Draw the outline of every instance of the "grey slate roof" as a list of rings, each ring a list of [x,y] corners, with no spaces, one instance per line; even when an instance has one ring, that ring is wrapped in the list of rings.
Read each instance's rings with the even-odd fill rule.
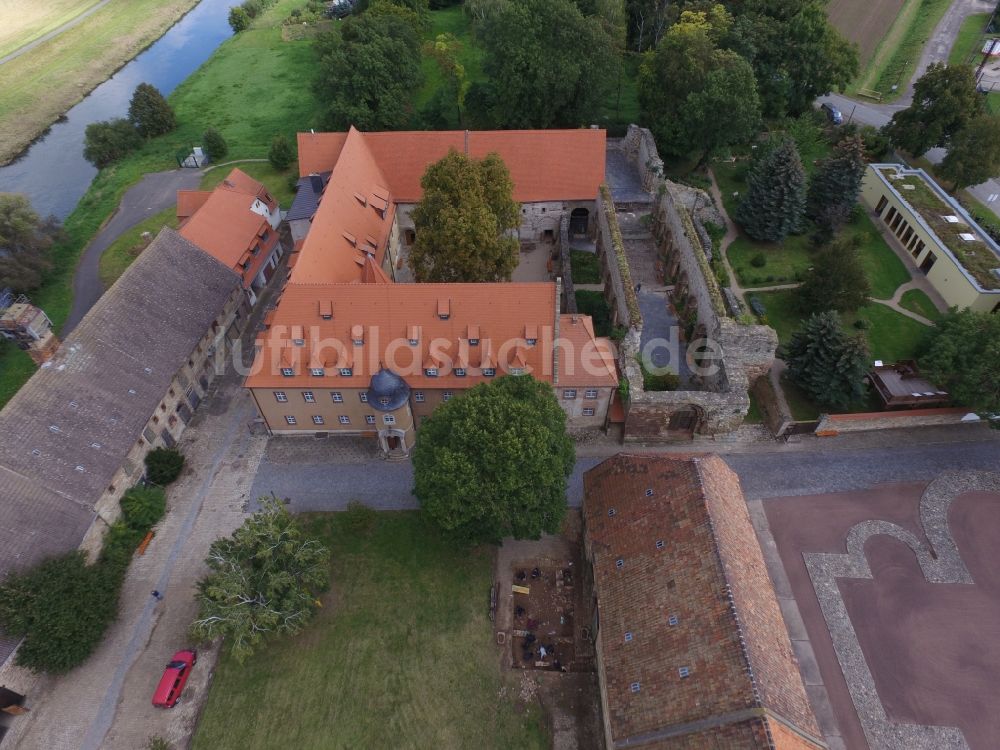
[[[305,176],[298,180],[296,192],[293,202],[285,217],[286,222],[303,219],[312,219],[318,207],[320,193],[316,193],[311,176]],[[329,180],[331,172],[324,172],[319,175],[325,187]]]

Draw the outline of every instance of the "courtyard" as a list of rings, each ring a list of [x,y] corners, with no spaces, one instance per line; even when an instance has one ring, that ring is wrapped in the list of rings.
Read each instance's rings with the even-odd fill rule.
[[[914,750],[984,749],[995,747],[1000,721],[994,707],[1000,695],[995,676],[1000,667],[1000,648],[994,636],[1000,612],[1000,577],[991,556],[1000,527],[1000,474],[952,470],[931,481],[886,484],[862,491],[763,500],[763,509],[783,567],[775,577],[780,592],[784,576],[795,605],[785,610],[786,620],[798,646],[801,669],[819,717],[835,722],[837,740],[831,747]],[[801,651],[806,636],[812,648]]]

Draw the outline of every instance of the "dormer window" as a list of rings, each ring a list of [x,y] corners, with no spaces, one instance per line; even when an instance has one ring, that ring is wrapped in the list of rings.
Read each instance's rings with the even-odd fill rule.
[[[359,325],[353,325],[351,331],[351,338],[353,346],[362,346],[364,342],[363,326]]]
[[[453,374],[458,377],[462,377],[466,376],[466,369],[464,368],[456,368],[453,370]]]
[[[478,325],[469,325],[467,329],[467,337],[470,346],[478,346],[480,342],[480,329]]]
[[[524,336],[527,346],[532,346],[536,345],[538,337],[537,326],[535,325],[526,325]]]
[[[292,368],[285,367],[281,369],[281,374],[286,377],[290,377],[294,375],[294,369]]]
[[[314,376],[321,377],[325,375],[325,370],[322,368],[311,368],[310,371],[311,375]]]
[[[446,299],[439,299],[437,305],[437,315],[442,320],[448,320],[450,317],[450,300]]]
[[[300,325],[296,325],[291,327],[291,336],[294,346],[304,346],[305,342],[304,328]]]
[[[467,341],[469,341],[470,346],[478,346],[480,340],[477,338],[471,339],[471,338]]]
[[[509,371],[511,375],[515,376],[524,375],[524,368],[518,367],[512,367]]]
[[[424,370],[426,377],[438,377],[438,368],[434,367],[429,367]]]
[[[482,375],[485,377],[491,377],[495,376],[495,368],[482,368]]]
[[[354,196],[359,203],[363,206],[367,206],[367,199],[363,194],[355,192]]]
[[[339,372],[341,376],[348,377],[352,376],[353,372],[353,368],[339,368]]]
[[[379,398],[379,404],[382,406],[386,406],[386,407],[390,405],[390,398],[384,396]]]
[[[420,334],[420,326],[408,326],[407,331],[407,336],[408,342],[410,346],[416,346],[419,344]]]
[[[333,308],[332,301],[328,300],[321,300],[319,303],[319,314],[322,319],[327,320],[331,320],[333,316]]]

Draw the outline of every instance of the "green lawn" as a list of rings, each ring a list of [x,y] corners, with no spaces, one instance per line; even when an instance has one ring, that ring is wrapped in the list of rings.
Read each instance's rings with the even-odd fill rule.
[[[861,238],[859,253],[861,261],[871,286],[871,296],[880,299],[890,299],[900,285],[909,282],[912,277],[901,259],[888,245],[873,224],[867,212],[856,212],[854,219],[844,230]]]
[[[928,296],[922,290],[916,289],[911,289],[904,293],[900,299],[900,305],[904,308],[933,321],[939,320],[943,314],[937,308]]]
[[[641,59],[638,55],[629,53],[624,56],[612,79],[612,85],[599,110],[597,123],[608,129],[611,135],[624,136],[630,123],[640,122],[640,109],[638,97],[638,76]]]
[[[808,238],[803,235],[793,236],[780,243],[760,243],[742,235],[730,244],[726,252],[735,273],[741,285],[749,288],[796,282],[801,274],[811,266],[811,256]],[[763,255],[766,264],[760,267],[753,266],[751,262],[757,255]]]
[[[577,290],[574,294],[578,312],[584,315],[590,315],[593,320],[594,329],[597,336],[609,336],[611,332],[611,315],[609,307],[603,293],[599,291],[583,290]]]
[[[781,386],[793,418],[798,421],[810,421],[818,419],[821,413],[820,407],[813,403],[805,393],[787,376],[783,376],[781,380]]]
[[[315,59],[310,42],[282,42],[280,22],[295,7],[303,6],[306,0],[281,0],[259,19],[255,28],[225,41],[207,62],[173,92],[169,99],[177,114],[178,128],[170,134],[151,140],[126,160],[101,171],[64,225],[68,239],[53,249],[53,270],[42,287],[32,293],[32,300],[48,314],[58,329],[70,310],[72,275],[83,248],[115,210],[125,190],[149,172],[173,168],[175,151],[199,142],[206,127],[216,127],[230,145],[228,159],[265,158],[272,138],[279,132],[293,138],[297,131],[318,126],[320,107],[310,91]],[[19,361],[24,353],[0,349],[0,407],[31,374]]]
[[[164,226],[176,228],[178,224],[175,207],[171,207],[145,220],[123,234],[105,250],[100,259],[99,272],[102,283],[108,289],[144,249],[149,244],[141,238],[144,232],[150,232],[154,238]]]
[[[285,170],[277,170],[268,162],[247,162],[218,167],[208,172],[203,178],[200,186],[202,190],[211,190],[225,178],[233,168],[237,168],[263,184],[277,201],[281,207],[287,210],[291,205],[295,195],[291,181],[292,177],[298,178],[298,171],[295,165]]]
[[[471,30],[469,19],[465,14],[461,5],[430,11],[430,27],[425,36],[425,42],[433,41],[440,34],[452,34],[462,45],[458,55],[458,61],[465,67],[466,77],[470,84],[485,80],[486,77],[482,69],[484,51],[478,44]],[[438,64],[431,56],[424,54],[420,63],[424,76],[424,83],[414,96],[414,105],[418,111],[426,106],[437,90],[444,85],[444,77]],[[450,114],[449,128],[460,128],[457,110]]]
[[[308,528],[331,548],[333,591],[317,619],[300,636],[270,644],[241,667],[225,656],[220,660],[194,740],[194,750],[268,750],[279,747],[300,750],[330,750],[341,748],[541,749],[549,746],[537,703],[520,703],[514,673],[502,674],[487,608],[493,575],[492,549],[461,550],[445,544],[411,512],[378,514],[373,529],[366,533],[352,527],[346,514],[325,514],[309,517]]]
[[[991,16],[990,12],[971,15],[965,18],[949,54],[949,64],[959,64],[973,62],[977,65],[983,56],[974,54],[982,50],[982,43],[986,35],[984,31]]]
[[[600,265],[596,253],[578,250],[570,248],[570,257],[572,276],[574,284],[599,284],[601,280],[601,276]]]

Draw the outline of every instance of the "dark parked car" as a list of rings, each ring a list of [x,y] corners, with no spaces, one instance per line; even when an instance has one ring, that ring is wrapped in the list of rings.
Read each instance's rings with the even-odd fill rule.
[[[841,125],[843,122],[843,116],[840,110],[830,102],[824,102],[821,106],[821,108],[826,114],[829,120],[835,125]]]

